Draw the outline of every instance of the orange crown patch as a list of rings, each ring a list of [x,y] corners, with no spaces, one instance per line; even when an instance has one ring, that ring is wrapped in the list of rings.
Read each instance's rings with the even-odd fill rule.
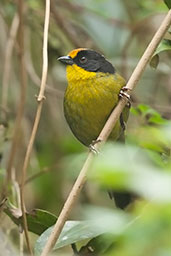
[[[77,48],[79,49],[75,49],[69,52],[68,55],[69,56],[72,58],[76,57],[78,52],[82,51],[83,50],[88,50],[85,48]]]

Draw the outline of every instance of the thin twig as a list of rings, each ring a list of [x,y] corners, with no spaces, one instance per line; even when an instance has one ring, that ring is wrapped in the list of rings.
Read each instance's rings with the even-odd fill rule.
[[[23,251],[24,245],[24,235],[22,234],[24,234],[22,230],[19,234],[20,245],[19,246],[19,254],[20,252],[19,256],[23,256],[24,254],[23,255],[24,249]]]
[[[4,68],[2,82],[2,100],[1,104],[2,108],[6,110],[7,106],[7,100],[9,84],[10,76],[11,62],[12,64],[11,59],[13,50],[15,41],[18,28],[19,24],[19,20],[18,13],[16,13],[13,19],[10,30],[9,34],[9,38],[8,38],[6,47],[5,54]]]
[[[11,148],[9,155],[9,160],[7,166],[7,175],[5,183],[5,189],[6,191],[7,184],[11,183],[12,175],[12,169],[15,157],[17,151],[19,135],[19,132],[21,128],[21,122],[23,117],[24,111],[25,100],[27,83],[26,82],[26,76],[24,60],[24,43],[23,16],[22,1],[20,1],[18,5],[18,14],[13,22],[13,30],[11,36],[12,36],[10,44],[10,49],[11,53],[8,57],[8,61],[10,61],[15,36],[17,31],[18,26],[19,24],[19,37],[18,41],[19,47],[19,55],[20,75],[20,81],[21,79],[20,86],[21,86],[20,93],[20,97],[18,106],[17,111],[17,115],[14,128],[14,133]],[[4,94],[5,98],[3,98],[3,103],[5,107],[7,103],[6,101],[8,99],[5,97],[7,97],[6,93],[8,92],[8,84],[6,84],[4,90]],[[4,83],[8,83],[9,81],[9,73],[7,73],[4,79],[5,79]],[[5,64],[8,65],[6,72],[10,72],[10,67],[9,62]],[[19,17],[19,22],[18,19],[18,15]],[[5,191],[3,193],[7,193]]]
[[[31,182],[37,178],[51,171],[52,169],[52,165],[51,167],[47,167],[43,168],[44,169],[40,171],[33,175],[29,177],[25,180],[25,185]]]
[[[24,57],[24,20],[23,22],[24,14],[24,4],[23,0],[19,0],[18,5],[19,21],[19,41],[18,39],[19,47],[20,66],[21,82],[21,99],[18,111],[18,114],[16,122],[14,137],[12,146],[10,154],[9,162],[7,168],[7,173],[9,176],[10,174],[9,179],[11,179],[10,175],[11,176],[13,164],[18,145],[19,131],[21,128],[21,121],[24,113],[24,109],[26,94],[26,83],[27,85],[26,77],[26,73]],[[25,224],[24,225],[24,232],[26,240],[26,242],[30,255],[32,255],[32,251],[29,239],[27,223]],[[23,198],[23,191],[20,191],[20,199]],[[24,203],[23,202],[23,206],[21,202],[21,208],[22,210],[22,206],[25,211]]]
[[[4,69],[2,81],[2,100],[1,105],[3,112],[2,117],[5,118],[7,113],[7,100],[9,84],[10,77],[11,61],[12,54],[17,33],[19,25],[19,18],[18,13],[16,13],[13,19],[10,30],[6,48],[5,55]],[[7,189],[7,185],[11,180],[11,166],[10,161],[12,164],[13,160],[13,156],[14,156],[13,152],[15,152],[15,146],[17,142],[18,138],[18,132],[17,130],[20,126],[20,118],[22,118],[21,108],[23,104],[22,91],[22,87],[21,89],[20,102],[18,106],[18,109],[17,116],[15,124],[13,140],[10,153],[9,162],[8,164],[6,177],[5,181],[3,185],[2,192],[1,191],[2,198],[6,197]]]
[[[48,67],[48,54],[47,52],[48,38],[49,19],[50,15],[50,0],[46,0],[45,18],[44,27],[43,46],[43,59],[42,76],[40,89],[39,94],[37,99],[38,103],[37,110],[35,117],[35,118],[32,131],[28,145],[26,153],[22,170],[22,174],[20,187],[21,205],[22,214],[23,220],[24,231],[28,230],[27,227],[27,221],[25,212],[24,195],[24,188],[26,177],[26,173],[30,158],[30,157],[32,150],[33,145],[37,131],[40,119],[43,103],[44,98],[45,98],[44,94],[46,83]],[[26,239],[27,241],[28,236],[28,232],[25,232]],[[29,250],[31,255],[32,255],[31,248]]]
[[[14,168],[13,170],[12,175],[12,180],[14,192],[14,200],[16,201],[16,205],[18,209],[20,209],[21,212],[21,203],[20,192],[20,188],[15,176],[16,176],[16,172]],[[18,229],[19,231],[19,256],[23,256],[24,246],[24,236],[23,229],[20,225]]]
[[[48,66],[48,30],[49,26],[50,8],[50,1],[48,0],[46,0],[45,21],[44,26],[43,46],[43,65],[42,72],[41,85],[39,94],[37,100],[38,102],[42,102],[44,98],[44,93],[46,85],[47,76]]]
[[[26,64],[26,69],[31,79],[36,86],[40,88],[41,81],[34,68],[32,62],[30,51],[30,42],[29,44],[30,38],[27,38],[27,48],[28,48],[25,55],[27,61]],[[45,92],[46,92],[54,96],[56,96],[60,98],[63,98],[64,94],[65,93],[61,90],[55,88],[54,89],[52,85],[46,84]]]
[[[19,18],[18,13],[16,13],[13,19],[10,30],[9,35],[9,37],[7,41],[7,47],[6,45],[5,55],[4,68],[2,82],[2,99],[1,104],[2,118],[6,119],[7,111],[7,99],[9,84],[10,77],[11,61],[12,54],[17,33],[19,25]],[[5,181],[2,188],[1,197],[6,197],[7,187],[7,185],[11,179],[11,170],[9,174],[8,170],[7,173]],[[17,117],[16,120],[16,124],[15,124],[17,127]],[[12,146],[11,149],[11,153],[9,154],[12,154]],[[14,138],[15,136],[15,130],[14,132]]]
[[[75,183],[67,199],[61,212],[49,238],[42,252],[41,256],[47,256],[55,244],[70,213],[72,209],[74,204],[77,199],[82,188],[86,180],[88,170],[92,163],[94,157],[92,152],[90,152],[85,162]],[[154,52],[171,23],[171,10],[170,10],[150,43],[139,62],[136,67],[129,80],[126,87],[127,87],[129,91],[134,89],[152,56]],[[105,142],[113,129],[127,101],[126,99],[122,98],[110,116],[100,134],[97,140],[102,140],[100,141]],[[101,143],[97,143],[95,146],[98,150],[101,145]]]

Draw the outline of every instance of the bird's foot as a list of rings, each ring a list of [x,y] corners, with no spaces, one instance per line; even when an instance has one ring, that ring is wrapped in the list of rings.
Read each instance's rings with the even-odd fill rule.
[[[99,143],[102,141],[99,139],[95,140],[93,140],[91,144],[89,146],[90,151],[91,151],[95,154],[99,154],[100,152],[95,148],[95,144]]]
[[[124,98],[128,99],[127,100],[127,104],[126,104],[130,109],[131,103],[131,98],[128,92],[132,90],[131,89],[126,87],[122,87],[122,88],[119,93],[119,97]]]
[[[126,123],[123,118],[123,114],[121,112],[120,119],[120,123],[123,130],[123,132],[126,128]]]
[[[99,155],[99,152],[91,143],[89,146],[90,151],[97,155],[98,153]]]

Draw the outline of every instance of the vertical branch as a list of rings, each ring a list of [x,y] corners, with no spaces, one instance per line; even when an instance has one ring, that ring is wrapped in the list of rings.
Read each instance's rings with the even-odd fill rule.
[[[45,20],[44,28],[43,43],[43,64],[42,73],[41,84],[39,94],[37,100],[39,103],[44,99],[44,95],[46,83],[47,78],[48,64],[48,30],[49,26],[50,8],[50,0],[46,0]]]
[[[18,13],[16,13],[13,19],[10,30],[9,35],[9,36],[6,47],[5,54],[4,69],[2,81],[2,96],[1,101],[2,111],[4,111],[3,115],[1,116],[5,119],[6,116],[5,113],[7,109],[7,101],[9,85],[10,75],[11,63],[11,59],[15,41],[19,25],[19,18]],[[7,184],[10,182],[11,178],[11,167],[9,172],[9,170],[7,170],[6,178],[2,189],[1,196],[4,197],[5,197],[7,188]],[[16,121],[15,126],[19,126],[17,124],[17,118]],[[18,113],[19,111],[20,105],[19,107],[18,105]],[[15,136],[15,130],[14,132],[14,138]],[[11,147],[11,152],[12,150],[12,145]]]
[[[13,19],[10,30],[9,34],[9,38],[8,38],[6,47],[5,54],[4,68],[2,82],[2,99],[1,103],[2,109],[6,110],[7,106],[7,100],[9,84],[10,77],[11,61],[12,53],[15,41],[18,28],[19,24],[19,18],[18,13],[16,13]]]
[[[32,252],[29,241],[28,230],[27,221],[25,212],[24,193],[24,186],[26,177],[26,173],[30,158],[31,153],[38,127],[41,115],[43,103],[44,98],[45,98],[44,94],[46,83],[48,67],[48,50],[47,52],[48,38],[49,19],[50,15],[50,0],[46,0],[45,21],[44,25],[43,46],[43,61],[42,74],[40,90],[39,94],[37,99],[38,103],[37,109],[34,122],[32,131],[28,145],[26,153],[22,170],[21,178],[20,191],[21,203],[21,207],[23,219],[23,224],[25,236],[26,238],[27,246],[31,255],[32,255]]]
[[[4,111],[4,114],[3,112],[2,116],[4,120],[6,117],[5,112],[6,114],[7,106],[7,101],[9,85],[10,75],[11,63],[11,59],[14,45],[18,29],[19,25],[19,18],[18,13],[16,13],[13,19],[11,26],[7,43],[5,53],[4,69],[2,81],[2,96],[1,101],[2,111]],[[2,198],[6,196],[7,190],[7,185],[11,180],[11,168],[9,168],[7,167],[6,179],[5,179],[1,193],[1,196]],[[15,124],[13,140],[12,144],[17,144],[13,142],[16,140],[15,137],[17,127],[20,125],[19,111],[21,102],[21,95],[20,98],[20,102],[18,106],[18,111],[16,120]],[[11,158],[12,152],[13,151],[12,148],[14,146],[11,146],[10,156],[9,159]],[[21,85],[21,89],[22,91],[22,87]]]
[[[7,166],[7,170],[6,185],[11,182],[12,174],[12,170],[13,164],[17,150],[19,136],[19,132],[21,128],[21,123],[24,112],[25,99],[26,95],[26,73],[24,59],[24,34],[23,13],[23,5],[22,0],[20,0],[18,4],[19,24],[19,35],[18,39],[19,49],[19,55],[20,85],[21,86],[20,93],[20,97],[18,106],[17,115],[14,128],[14,133],[11,148],[9,155],[9,160]],[[18,20],[17,22],[18,17],[16,17],[14,21],[16,22],[13,25],[13,36],[15,31],[16,34]],[[6,102],[7,84],[6,83],[6,88],[4,91],[4,99],[3,97],[4,102],[2,103],[6,104]],[[7,72],[4,78],[4,83],[8,82],[9,76],[8,78],[9,74]],[[12,40],[9,44],[11,48],[10,49],[12,52],[12,47],[14,43]],[[8,60],[10,60],[11,53],[9,53]],[[7,63],[8,65],[7,70],[9,73],[9,63]]]
[[[20,70],[21,90],[20,101],[16,120],[14,136],[12,146],[11,148],[9,160],[7,168],[7,181],[10,182],[12,177],[12,169],[17,149],[19,136],[19,131],[21,127],[21,121],[24,113],[24,109],[26,94],[26,73],[24,57],[24,21],[23,23],[24,14],[23,16],[24,8],[23,0],[19,0],[18,3],[19,23],[19,37],[18,42],[19,46],[19,50]],[[27,246],[31,255],[32,255],[32,252],[28,236],[28,232],[25,230]],[[21,195],[20,193],[20,197],[21,199]]]
[[[21,205],[20,190],[19,185],[17,181],[15,176],[15,172],[12,172],[12,180],[14,192],[15,199],[17,207],[18,208],[21,210]],[[24,241],[23,230],[21,225],[20,224],[18,228],[19,232],[19,256],[23,256]]]

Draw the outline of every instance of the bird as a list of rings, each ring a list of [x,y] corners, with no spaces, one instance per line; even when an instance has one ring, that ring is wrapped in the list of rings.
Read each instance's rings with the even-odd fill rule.
[[[91,148],[92,145],[97,142],[97,138],[114,108],[115,108],[119,100],[120,95],[123,96],[126,83],[124,78],[119,74],[111,63],[101,54],[94,50],[85,48],[79,48],[71,51],[65,56],[59,57],[58,60],[66,65],[66,75],[68,83],[64,96],[63,107],[64,105],[64,114],[67,122],[71,130],[77,139],[83,144]],[[127,104],[123,110],[119,120],[118,120],[108,139],[114,141],[119,140],[124,140],[124,135],[125,125],[128,119],[129,114],[130,104]],[[127,193],[120,193],[111,191],[109,194],[111,198],[115,198],[116,205],[122,209],[128,204],[131,199],[130,198]]]

